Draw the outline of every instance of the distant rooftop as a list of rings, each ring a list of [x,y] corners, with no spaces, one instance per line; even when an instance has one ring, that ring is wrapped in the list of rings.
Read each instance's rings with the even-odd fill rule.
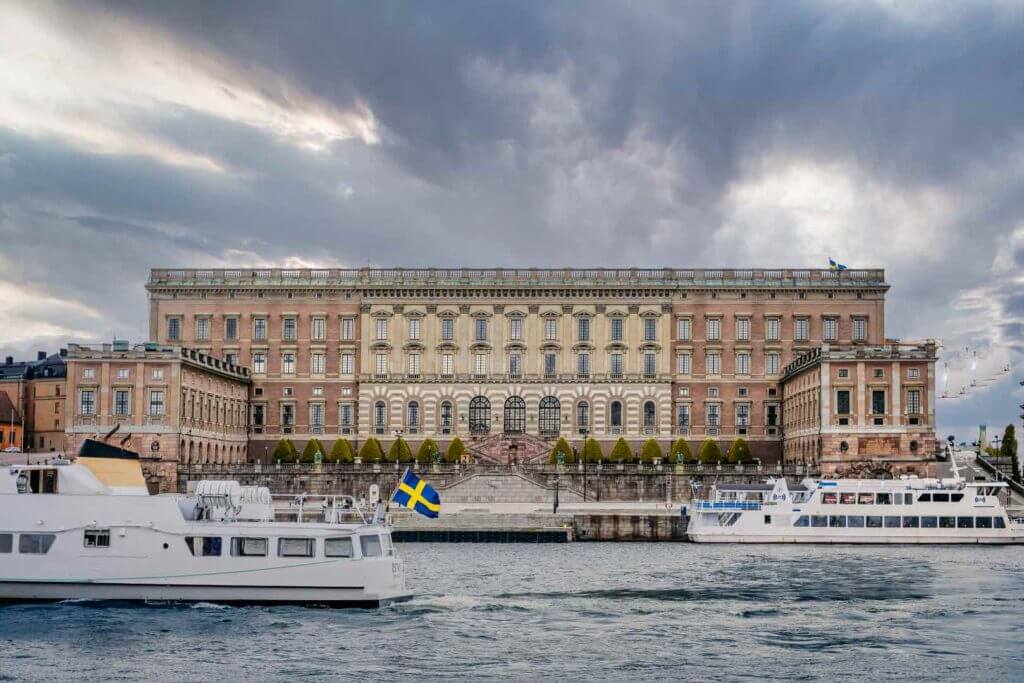
[[[249,382],[250,370],[245,367],[229,363],[221,359],[206,354],[196,349],[152,342],[132,344],[126,341],[116,340],[111,343],[95,344],[70,344],[68,348],[68,358],[75,361],[88,360],[175,360],[179,358],[186,363]]]
[[[889,339],[883,345],[870,345],[860,344],[839,346],[824,344],[799,356],[784,368],[783,381],[801,371],[824,361],[863,360],[937,360],[938,343],[932,339],[917,341],[902,341]]]

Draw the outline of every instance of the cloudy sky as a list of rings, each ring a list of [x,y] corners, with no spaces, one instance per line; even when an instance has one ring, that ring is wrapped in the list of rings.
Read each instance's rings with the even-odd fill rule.
[[[142,339],[147,321],[143,282],[153,266],[354,265],[640,265],[688,267],[822,267],[830,255],[853,267],[885,267],[889,281],[888,336],[941,338],[950,393],[975,377],[982,386],[1011,362],[1015,371],[940,407],[941,430],[967,437],[970,424],[1005,425],[1018,411],[1024,352],[1024,9],[1019,2],[630,2],[396,2],[248,3],[66,4],[0,1],[0,353],[23,356],[73,340]]]

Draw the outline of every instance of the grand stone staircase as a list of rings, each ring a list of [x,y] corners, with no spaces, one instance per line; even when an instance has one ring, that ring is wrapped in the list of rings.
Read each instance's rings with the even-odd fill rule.
[[[549,457],[553,446],[552,442],[536,436],[525,434],[517,434],[499,433],[466,443],[467,449],[476,459],[486,462],[492,462],[504,464],[515,462],[526,463],[538,461]]]
[[[505,473],[472,473],[443,487],[438,487],[443,503],[474,504],[511,503],[550,504],[553,500],[555,487],[548,482],[530,477],[518,471],[513,470]],[[564,480],[559,487],[559,500],[563,503],[579,502],[583,499],[581,493],[565,485]]]

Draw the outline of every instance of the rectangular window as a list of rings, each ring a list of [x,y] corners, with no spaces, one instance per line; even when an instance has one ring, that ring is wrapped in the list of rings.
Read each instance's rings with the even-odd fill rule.
[[[766,354],[766,373],[770,375],[775,375],[779,374],[780,357],[778,353],[773,353]]]
[[[168,319],[168,339],[172,341],[177,341],[181,339],[181,319],[176,317],[172,317]]]
[[[225,319],[225,340],[233,340],[237,339],[238,333],[238,319],[233,317],[229,317]]]
[[[611,333],[611,341],[623,341],[623,319],[620,317],[614,317],[610,319]]]
[[[295,355],[292,353],[284,353],[282,356],[282,374],[295,374]]]
[[[229,365],[237,365],[238,357],[236,353],[226,353],[224,357],[224,361]]]
[[[9,533],[0,533],[0,554],[8,554],[13,552],[13,534]]]
[[[557,332],[558,328],[558,319],[551,317],[545,319],[545,340],[557,340],[558,336]]]
[[[352,405],[347,403],[345,404],[341,404],[340,409],[340,422],[342,427],[351,427],[352,423]]]
[[[884,415],[886,411],[885,390],[872,390],[872,414],[877,415]]]
[[[691,320],[688,318],[682,318],[677,321],[677,336],[678,340],[687,341],[691,339]]]
[[[379,375],[385,375],[388,371],[387,353],[377,353],[375,356],[375,372]]]
[[[765,336],[766,340],[771,341],[778,341],[780,337],[780,319],[776,317],[766,319]]]
[[[677,354],[677,372],[680,374],[691,374],[691,354],[687,353],[683,353],[681,354]]]
[[[311,339],[316,340],[322,340],[326,339],[326,320],[321,317],[316,317],[312,319]]]
[[[261,341],[266,340],[267,336],[267,322],[265,318],[255,318],[253,322],[253,336],[254,340]]]
[[[441,371],[442,375],[450,376],[450,375],[454,374],[454,354],[443,354],[442,356]]]
[[[750,322],[749,318],[738,318],[736,321],[736,339],[745,341],[750,339]]]
[[[578,341],[590,341],[590,319],[587,317],[581,317],[577,320],[578,336],[577,334]]]
[[[360,541],[363,558],[381,557],[383,553],[379,535],[361,535]]]
[[[443,341],[452,341],[454,338],[454,319],[449,317],[441,319],[441,336]]]
[[[544,374],[548,376],[552,376],[556,374],[556,354],[552,353],[546,353],[544,361]]]
[[[376,336],[376,340],[387,340],[388,330],[388,322],[386,318],[377,318],[375,324]]]
[[[838,336],[838,320],[833,317],[826,317],[823,321],[823,341],[835,341]]]
[[[322,429],[323,423],[323,404],[317,403],[310,404],[310,420],[311,426],[315,429],[319,428]]]
[[[410,340],[420,340],[421,328],[421,320],[418,318],[411,318],[408,322],[408,334]]]
[[[838,377],[841,379],[849,379],[849,368],[840,368],[838,371]]]
[[[509,335],[511,340],[516,341],[522,341],[522,318],[514,317],[509,320]]]
[[[268,538],[236,537],[231,539],[231,547],[230,552],[232,556],[241,557],[266,557],[268,553]]]
[[[128,380],[130,377],[130,370],[127,368],[121,368],[117,370],[117,378],[120,380]]]
[[[310,538],[278,538],[278,557],[314,557],[314,539]]]
[[[83,544],[85,548],[106,548],[110,547],[110,529],[84,529]]]
[[[898,516],[884,516],[884,528],[901,528],[901,518]]]
[[[866,340],[866,319],[862,317],[853,318],[853,339],[856,341],[862,341]]]
[[[840,415],[849,415],[851,407],[850,398],[850,390],[837,390],[836,413]]]
[[[199,340],[208,340],[210,337],[210,321],[208,317],[196,318],[196,338]]]
[[[163,390],[152,390],[150,393],[150,397],[149,414],[152,416],[162,416],[164,413],[164,394]]]
[[[484,318],[477,318],[474,325],[475,335],[475,341],[486,341],[488,337],[488,321]]]
[[[588,375],[590,370],[589,353],[583,352],[577,354],[577,373],[580,375]]]
[[[409,374],[417,377],[420,373],[420,354],[415,352],[409,353]]]
[[[293,317],[286,317],[283,321],[283,327],[282,338],[285,340],[295,340],[297,337],[297,320]]]
[[[863,528],[865,525],[865,520],[864,516],[856,515],[857,516],[850,515],[852,516],[848,516],[848,527],[855,528]]]
[[[721,361],[720,354],[716,353],[707,353],[707,374],[714,375],[720,374],[720,369]]]
[[[324,557],[349,558],[354,557],[354,551],[351,537],[341,537],[339,538],[326,538],[324,541]]]
[[[253,354],[253,374],[264,374],[266,371],[266,353],[258,352]]]
[[[750,405],[746,404],[740,404],[736,406],[736,425],[739,427],[748,427],[750,423]]]
[[[343,340],[350,341],[354,339],[354,328],[355,322],[354,318],[343,318],[341,324],[341,339]]]
[[[822,504],[838,504],[838,494],[835,492],[823,492],[821,499]]]
[[[19,535],[19,553],[26,554],[47,554],[56,538],[56,534],[37,533],[27,534],[23,533]]]
[[[706,339],[711,341],[716,340],[720,340],[721,336],[721,320],[717,318],[710,318],[706,320]]]
[[[129,415],[130,409],[130,392],[127,390],[115,390],[115,415],[124,416]]]
[[[520,377],[522,373],[522,356],[518,353],[511,353],[509,356],[509,372],[512,377]]]
[[[290,404],[281,405],[281,423],[286,429],[290,429],[294,424],[295,406]],[[286,394],[290,396],[290,393]]]
[[[938,517],[921,517],[921,528],[927,528],[931,529],[938,528]]]
[[[913,380],[920,380],[920,368],[909,368],[907,373],[908,379]]]
[[[720,423],[720,405],[716,404],[709,404],[706,408],[706,413],[707,423],[709,427],[717,427]]]
[[[343,353],[341,356],[341,374],[350,375],[354,373],[354,355],[351,353]]]
[[[892,505],[892,497],[890,493],[878,493],[876,496],[876,504],[881,505]]]
[[[621,376],[623,372],[623,354],[619,353],[612,353],[610,356],[610,370],[612,375]]]
[[[794,333],[794,339],[798,341],[807,341],[809,338],[809,319],[805,318],[798,318],[795,320]]]
[[[325,372],[326,354],[317,352],[311,355],[311,373],[316,374],[324,374]]]
[[[648,352],[644,354],[644,374],[648,376],[653,376],[657,373],[656,354]]]
[[[908,390],[907,395],[907,412],[910,414],[920,414],[921,410],[921,392],[917,388],[912,390]]]
[[[152,372],[152,379],[156,381],[162,381],[164,378],[164,373],[163,369],[154,369]]]
[[[656,340],[656,326],[657,320],[654,318],[644,318],[644,337],[645,341],[652,341]]]
[[[94,415],[96,407],[95,402],[95,392],[92,390],[82,390],[80,394],[80,409],[79,411],[81,415]]]
[[[750,373],[750,354],[746,352],[737,353],[736,364],[736,373],[745,375]]]
[[[681,430],[689,427],[690,418],[689,405],[684,404],[680,404],[677,409],[677,425]]]
[[[478,376],[486,375],[488,371],[488,355],[484,353],[474,354],[474,373]]]

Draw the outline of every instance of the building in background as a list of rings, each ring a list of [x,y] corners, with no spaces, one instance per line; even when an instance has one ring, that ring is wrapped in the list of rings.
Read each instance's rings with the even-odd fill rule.
[[[250,457],[261,458],[284,436],[300,443],[314,436],[391,439],[400,434],[414,442],[429,436],[443,444],[459,435],[478,457],[499,461],[547,456],[554,438],[594,436],[607,451],[621,435],[635,446],[652,437],[666,445],[678,436],[690,439],[695,450],[704,438],[718,439],[725,448],[736,437],[747,439],[754,454],[769,462],[783,459],[784,380],[789,363],[824,345],[855,349],[884,345],[884,300],[888,287],[880,270],[477,269],[152,270],[149,283],[150,337],[161,344],[180,344],[252,370]],[[921,428],[934,430],[933,418]]]
[[[19,412],[7,393],[0,391],[0,451],[8,449],[16,449],[21,450],[24,441],[23,420],[21,413]]]
[[[62,348],[58,354],[47,355],[45,351],[39,351],[35,361],[14,362],[13,357],[7,357],[0,367],[0,393],[6,393],[24,419],[23,444],[19,444],[27,452],[41,452],[60,451],[64,449],[65,424],[63,420],[64,399],[66,395],[66,350]]]
[[[113,431],[109,442],[139,453],[143,460],[143,470],[152,491],[175,490],[178,463],[199,462],[231,463],[246,461],[249,370],[198,351],[173,345],[150,343],[135,345],[116,341],[112,344],[92,345],[70,345],[67,358],[67,425],[68,451],[76,452],[85,438],[102,438]]]

